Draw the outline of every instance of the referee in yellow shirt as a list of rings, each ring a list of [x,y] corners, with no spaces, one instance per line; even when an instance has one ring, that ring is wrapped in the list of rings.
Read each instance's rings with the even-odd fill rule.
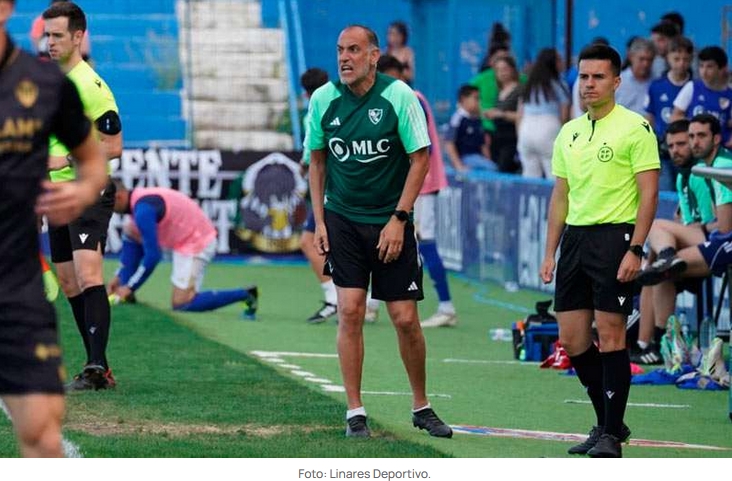
[[[615,93],[620,84],[621,56],[611,47],[595,44],[584,49],[579,55],[579,82],[580,94],[588,109],[587,113],[565,124],[555,142],[551,169],[556,179],[550,203],[545,256],[539,273],[544,283],[551,283],[554,277],[556,251],[562,241],[556,276],[555,304],[559,325],[560,342],[569,355],[580,381],[585,386],[598,419],[587,440],[569,450],[569,454],[587,454],[592,457],[622,457],[621,442],[629,437],[630,431],[623,421],[630,385],[630,360],[625,344],[626,317],[632,310],[633,280],[640,268],[644,242],[656,212],[660,164],[656,140],[653,130],[643,117],[615,103]],[[600,349],[592,342],[592,320],[595,319]]]

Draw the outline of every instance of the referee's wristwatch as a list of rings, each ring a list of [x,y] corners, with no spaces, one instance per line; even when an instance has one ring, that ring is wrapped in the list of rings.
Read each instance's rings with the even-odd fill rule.
[[[643,258],[644,251],[643,250],[643,246],[639,244],[634,244],[636,245],[632,245],[627,249],[631,252],[636,255],[639,259]]]
[[[395,210],[393,214],[393,216],[397,218],[400,222],[407,222],[409,219],[409,214],[407,211],[403,210]]]

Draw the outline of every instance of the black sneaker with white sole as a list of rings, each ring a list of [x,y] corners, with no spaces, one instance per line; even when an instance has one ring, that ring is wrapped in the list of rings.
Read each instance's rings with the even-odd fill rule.
[[[680,274],[686,270],[687,264],[684,260],[674,256],[657,260],[640,272],[635,280],[643,286],[656,285],[664,281],[676,279]]]
[[[367,417],[363,415],[357,415],[347,419],[346,437],[352,437],[369,438],[371,434],[370,430],[367,424]]]
[[[413,425],[421,430],[427,430],[431,436],[439,437],[452,438],[453,432],[451,428],[441,420],[431,408],[426,408],[413,413]]]
[[[323,306],[311,316],[306,321],[311,324],[316,324],[323,323],[337,314],[337,306],[333,304],[327,302],[323,302]]]
[[[583,442],[568,449],[568,454],[587,454],[597,444],[604,433],[604,427],[600,426],[593,426],[588,435],[588,438]],[[630,438],[631,432],[627,425],[623,424],[621,428],[620,441],[625,442]]]
[[[637,364],[654,365],[664,364],[659,348],[654,344],[650,344],[645,348],[641,348],[637,345],[631,348],[629,353],[630,361]]]

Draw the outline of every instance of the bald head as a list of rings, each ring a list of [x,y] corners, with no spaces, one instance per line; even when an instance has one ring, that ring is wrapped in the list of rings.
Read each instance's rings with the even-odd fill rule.
[[[338,71],[340,81],[350,89],[355,95],[360,96],[366,93],[373,85],[375,80],[377,63],[380,55],[377,36],[370,28],[360,25],[352,25],[347,27],[340,33],[337,44],[338,60]]]

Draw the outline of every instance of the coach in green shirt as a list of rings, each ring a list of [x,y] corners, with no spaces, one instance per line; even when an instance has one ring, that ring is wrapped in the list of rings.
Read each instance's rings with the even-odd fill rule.
[[[570,454],[587,454],[593,457],[622,457],[620,442],[631,434],[623,421],[630,385],[630,362],[625,344],[625,322],[632,308],[633,280],[640,267],[644,243],[654,217],[658,200],[658,178],[660,167],[656,138],[650,125],[640,116],[615,103],[615,93],[620,84],[620,56],[613,48],[595,44],[583,50],[579,57],[580,94],[588,107],[588,112],[564,125],[555,141],[552,166],[556,181],[550,202],[545,256],[539,273],[546,284],[554,278],[555,256],[561,238],[562,245],[557,267],[555,303],[559,325],[560,342],[569,355],[580,381],[586,388],[597,416],[597,422],[586,441],[569,449]],[[592,341],[592,319],[596,321],[600,350]]]
[[[342,375],[348,403],[346,435],[350,437],[370,437],[366,414],[361,398],[361,381],[364,347],[362,330],[366,306],[366,293],[371,280],[372,298],[384,301],[398,335],[400,351],[413,392],[412,421],[415,426],[439,437],[452,437],[452,429],[441,421],[430,407],[425,390],[425,342],[419,322],[416,301],[422,299],[422,269],[412,224],[412,210],[428,169],[428,148],[430,143],[424,114],[413,91],[403,82],[376,72],[380,46],[376,34],[365,26],[353,25],[342,30],[337,43],[339,81],[330,82],[315,91],[310,102],[310,124],[304,146],[311,149],[310,186],[315,225],[314,244],[319,253],[326,256],[326,266],[337,288],[339,317],[337,343]]]

